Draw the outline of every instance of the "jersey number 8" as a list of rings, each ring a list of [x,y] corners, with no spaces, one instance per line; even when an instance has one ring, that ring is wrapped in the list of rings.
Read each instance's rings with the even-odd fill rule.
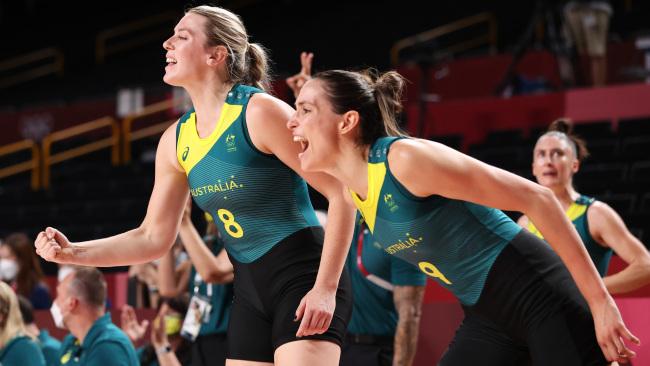
[[[231,236],[235,238],[239,238],[243,237],[244,233],[243,228],[236,222],[233,213],[226,209],[220,209],[217,211],[217,215],[224,225],[226,232]]]

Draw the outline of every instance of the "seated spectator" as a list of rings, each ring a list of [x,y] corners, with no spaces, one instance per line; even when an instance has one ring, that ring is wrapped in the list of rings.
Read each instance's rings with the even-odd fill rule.
[[[24,323],[26,334],[32,338],[37,340],[37,344],[39,345],[45,359],[46,366],[59,366],[58,358],[58,354],[61,346],[61,342],[48,334],[50,333],[45,329],[39,329],[34,322],[33,308],[30,302],[24,297],[18,294],[18,299],[20,310]]]
[[[43,281],[44,277],[40,264],[39,259],[35,252],[32,241],[23,233],[15,233],[8,236],[4,242],[0,246],[0,275],[4,281],[8,283],[13,287],[17,294],[24,296],[31,302],[33,307],[38,310],[51,308],[52,301],[48,287]]]
[[[5,282],[0,282],[0,365],[42,366],[45,366],[45,361],[42,353],[39,347],[34,340],[27,335],[19,307],[17,298],[13,290]]]
[[[139,365],[134,348],[127,336],[111,322],[110,314],[106,313],[105,306],[107,293],[106,284],[102,274],[98,269],[90,267],[78,267],[57,285],[57,296],[51,309],[52,316],[56,327],[67,329],[71,332],[64,338],[59,354],[60,366],[83,365],[122,366],[126,365],[133,366]]]
[[[166,299],[161,305],[157,317],[163,320],[161,325],[164,329],[164,336],[159,336],[155,339],[161,339],[157,347],[153,343],[147,344],[137,349],[137,352],[141,365],[148,366],[169,365],[172,359],[172,365],[182,364],[183,365],[191,365],[192,351],[189,342],[180,336],[182,322],[188,307],[188,296],[180,296],[174,298]],[[121,325],[122,329],[129,337],[134,344],[139,343],[144,337],[149,324],[146,319],[139,323],[133,308],[127,305],[122,310]],[[156,330],[152,328],[152,332]]]

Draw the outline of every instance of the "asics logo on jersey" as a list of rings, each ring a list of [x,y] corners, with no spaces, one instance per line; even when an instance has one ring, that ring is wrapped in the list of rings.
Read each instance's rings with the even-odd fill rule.
[[[186,146],[186,147],[183,152],[182,155],[182,161],[186,161],[187,158],[189,153],[189,146]]]

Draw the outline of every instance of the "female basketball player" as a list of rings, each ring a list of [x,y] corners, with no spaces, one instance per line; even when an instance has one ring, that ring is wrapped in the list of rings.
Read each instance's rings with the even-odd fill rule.
[[[161,256],[170,248],[177,234],[188,191],[200,207],[211,214],[218,224],[235,272],[235,296],[228,332],[228,365],[267,365],[274,362],[280,365],[338,365],[340,345],[351,311],[349,283],[344,275],[339,281],[352,234],[355,210],[344,198],[343,185],[325,174],[303,173],[297,156],[300,146],[292,142],[285,123],[294,111],[288,105],[262,92],[266,80],[267,58],[259,44],[249,44],[247,32],[237,15],[217,7],[199,6],[189,10],[175,27],[173,36],[164,42],[167,64],[163,81],[169,84],[186,88],[195,107],[165,131],[159,143],[155,166],[155,182],[146,215],[140,227],[116,236],[73,244],[59,231],[49,228],[39,234],[35,242],[37,252],[46,260],[96,266],[115,266],[148,261]],[[330,218],[323,245],[323,234],[310,203],[305,183],[298,173],[329,199]]]
[[[304,85],[296,101],[297,111],[288,123],[296,141],[301,143],[300,163],[303,170],[328,172],[348,186],[353,199],[377,242],[389,253],[412,263],[454,293],[463,305],[466,316],[440,365],[517,365],[530,356],[535,365],[605,365],[607,361],[625,361],[634,354],[623,341],[639,342],[626,328],[615,304],[605,288],[578,237],[551,191],[527,180],[480,162],[435,142],[403,137],[395,122],[404,80],[394,71],[377,78],[348,71],[329,71],[318,74]],[[491,207],[524,212],[535,222],[553,246],[555,252],[536,237],[518,226],[500,211]]]
[[[567,217],[572,221],[600,275],[605,276],[613,250],[630,265],[614,275],[603,277],[603,281],[611,294],[629,292],[650,283],[650,254],[640,241],[631,234],[620,217],[611,207],[604,203],[578,193],[573,186],[573,177],[578,171],[583,160],[589,155],[585,141],[572,134],[572,126],[568,121],[561,119],[552,123],[547,132],[539,138],[534,149],[532,168],[538,183],[550,189],[560,203]],[[541,238],[542,236],[533,223],[525,215],[517,222]]]

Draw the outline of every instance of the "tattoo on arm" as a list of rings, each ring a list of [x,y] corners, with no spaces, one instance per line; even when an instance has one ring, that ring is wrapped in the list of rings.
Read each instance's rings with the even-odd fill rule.
[[[416,352],[421,314],[421,307],[425,286],[395,286],[393,293],[394,302],[399,316],[394,343],[394,349],[393,366],[411,366]]]

